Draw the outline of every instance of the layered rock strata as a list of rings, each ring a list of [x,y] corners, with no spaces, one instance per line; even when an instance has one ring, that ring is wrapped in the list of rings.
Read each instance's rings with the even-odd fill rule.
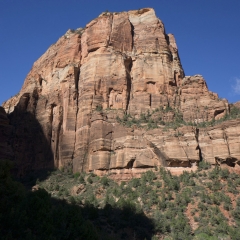
[[[157,18],[153,9],[146,8],[141,10],[118,13],[104,13],[86,25],[85,29],[70,30],[46,51],[34,64],[26,78],[23,86],[19,94],[5,102],[3,106],[9,115],[10,122],[14,127],[15,136],[13,147],[19,167],[23,172],[25,168],[67,167],[75,171],[116,171],[128,169],[147,168],[157,166],[191,166],[204,158],[213,164],[218,160],[222,162],[232,159],[237,163],[240,159],[239,131],[233,130],[239,128],[239,121],[229,122],[221,126],[200,130],[195,127],[183,126],[179,129],[166,129],[159,123],[157,128],[149,131],[145,128],[124,126],[116,121],[117,117],[121,118],[128,114],[137,118],[148,112],[153,112],[157,109],[173,109],[161,118],[166,122],[172,122],[176,117],[176,113],[180,113],[182,121],[199,123],[222,118],[229,110],[229,105],[226,99],[220,100],[216,94],[209,91],[205,81],[201,75],[185,76],[180,60],[176,43],[173,34],[166,34],[163,23]],[[221,151],[216,150],[221,145]]]

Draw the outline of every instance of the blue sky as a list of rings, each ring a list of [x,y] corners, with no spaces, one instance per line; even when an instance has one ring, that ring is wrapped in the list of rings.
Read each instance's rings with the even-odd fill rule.
[[[220,98],[227,98],[231,103],[240,100],[240,19],[240,0],[143,0],[84,0],[9,0],[0,0],[0,104],[5,100],[18,93],[28,72],[29,72],[34,62],[47,50],[50,45],[54,43],[69,29],[75,29],[79,27],[83,27],[90,21],[95,18],[102,12],[106,10],[113,12],[126,11],[146,7],[150,7],[154,8],[157,16],[163,21],[167,33],[173,33],[176,39],[182,64],[186,75],[202,74],[206,81],[210,90],[218,93]]]

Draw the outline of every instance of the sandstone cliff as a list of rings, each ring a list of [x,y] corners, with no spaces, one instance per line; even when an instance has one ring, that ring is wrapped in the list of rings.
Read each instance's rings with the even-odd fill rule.
[[[84,29],[70,30],[55,43],[36,61],[26,78],[20,93],[2,104],[9,116],[10,122],[14,129],[14,136],[12,146],[20,170],[53,167],[65,167],[78,171],[127,172],[157,166],[182,166],[189,167],[204,159],[214,164],[218,162],[225,162],[234,165],[240,161],[240,152],[239,133],[240,123],[237,119],[211,127],[199,128],[194,125],[220,119],[228,114],[230,108],[227,100],[218,99],[218,95],[208,90],[206,82],[201,75],[185,76],[178,53],[176,42],[172,34],[166,34],[163,23],[157,18],[153,9],[147,8],[141,10],[118,13],[104,13],[89,23]],[[139,120],[146,115],[151,116],[149,122],[155,124],[153,129],[146,123],[127,125],[118,120],[129,118]],[[166,124],[177,121],[178,125],[167,128]]]

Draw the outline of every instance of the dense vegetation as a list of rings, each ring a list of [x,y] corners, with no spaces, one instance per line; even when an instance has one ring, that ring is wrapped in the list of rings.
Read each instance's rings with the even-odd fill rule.
[[[230,173],[227,169],[215,168],[210,169],[208,164],[201,162],[197,172],[185,172],[179,176],[174,176],[163,168],[146,172],[140,179],[134,178],[127,182],[116,183],[107,176],[99,177],[91,173],[78,173],[74,174],[58,170],[50,173],[47,179],[43,181],[37,181],[38,190],[28,193],[21,184],[13,181],[8,173],[8,163],[1,163],[0,208],[0,229],[4,239],[169,239],[239,239],[240,215],[240,176],[234,173]]]

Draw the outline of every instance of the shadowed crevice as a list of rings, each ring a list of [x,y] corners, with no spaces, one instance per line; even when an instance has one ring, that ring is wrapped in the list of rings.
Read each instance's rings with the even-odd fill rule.
[[[132,23],[131,23],[129,19],[130,24],[131,28],[132,44],[132,47],[131,45],[133,51],[134,45],[134,37],[135,33],[134,32],[134,27]]]
[[[201,149],[199,143],[199,130],[200,129],[196,128],[195,137],[197,144],[198,144],[196,150],[198,150],[199,160],[200,162],[203,161],[203,158]]]
[[[126,111],[128,111],[130,99],[131,97],[132,80],[131,76],[132,64],[133,64],[132,62],[132,58],[130,57],[126,57],[124,60],[124,64],[126,72],[127,82],[127,98]]]

